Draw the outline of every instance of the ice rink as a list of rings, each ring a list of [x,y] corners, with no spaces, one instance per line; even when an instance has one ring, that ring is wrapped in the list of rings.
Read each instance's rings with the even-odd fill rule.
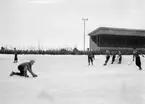
[[[112,64],[110,59],[107,66],[103,66],[105,60],[105,56],[101,55],[95,57],[94,66],[88,66],[87,60],[87,56],[70,56],[72,55],[65,56],[57,55],[59,56],[47,55],[20,55],[18,56],[20,63],[30,59],[35,59],[36,61],[33,67],[33,71],[39,76],[37,78],[33,78],[29,73],[27,74],[31,77],[27,78],[16,76],[9,77],[10,71],[17,71],[17,64],[13,62],[13,55],[0,55],[0,103],[3,104],[145,104],[145,58],[141,57],[142,64],[143,70],[139,70],[134,63],[129,66],[128,63],[132,61],[132,56],[123,56],[123,61],[121,65],[116,63]]]

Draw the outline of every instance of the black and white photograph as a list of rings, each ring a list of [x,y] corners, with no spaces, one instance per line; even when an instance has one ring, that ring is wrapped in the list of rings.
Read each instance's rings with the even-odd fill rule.
[[[0,103],[3,104],[145,104],[145,0],[0,0]]]

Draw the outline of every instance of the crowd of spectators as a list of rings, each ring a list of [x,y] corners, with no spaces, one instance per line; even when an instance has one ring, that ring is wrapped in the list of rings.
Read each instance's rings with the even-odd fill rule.
[[[21,50],[17,49],[17,53],[20,54],[32,54],[47,55],[86,55],[87,53],[87,49],[86,51],[82,50],[78,50],[77,48],[71,49],[73,50],[69,50],[67,49],[64,48],[60,49],[55,49],[41,50]],[[1,47],[0,54],[14,54],[14,50],[12,49],[6,49],[3,47]],[[103,50],[93,51],[92,49],[92,53],[95,55],[104,55],[106,51],[104,48]],[[126,50],[115,50],[117,51],[121,51],[122,55],[132,55],[132,50],[128,50],[130,49]],[[143,53],[145,53],[145,52],[141,51]],[[110,51],[112,51],[111,49]]]

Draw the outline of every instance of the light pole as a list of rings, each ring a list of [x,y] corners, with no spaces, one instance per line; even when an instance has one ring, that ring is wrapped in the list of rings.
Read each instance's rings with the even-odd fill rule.
[[[88,21],[87,17],[86,19],[84,18],[81,19],[84,21],[84,52],[85,50],[85,25],[86,21]]]

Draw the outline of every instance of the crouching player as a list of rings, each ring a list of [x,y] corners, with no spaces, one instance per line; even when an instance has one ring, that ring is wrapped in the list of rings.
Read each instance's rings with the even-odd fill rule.
[[[32,70],[32,65],[36,62],[34,60],[30,60],[30,62],[25,62],[18,65],[18,70],[21,72],[14,72],[12,71],[10,75],[11,76],[16,75],[20,76],[29,77],[27,74],[27,70],[30,72],[33,77],[37,77],[37,76]]]

